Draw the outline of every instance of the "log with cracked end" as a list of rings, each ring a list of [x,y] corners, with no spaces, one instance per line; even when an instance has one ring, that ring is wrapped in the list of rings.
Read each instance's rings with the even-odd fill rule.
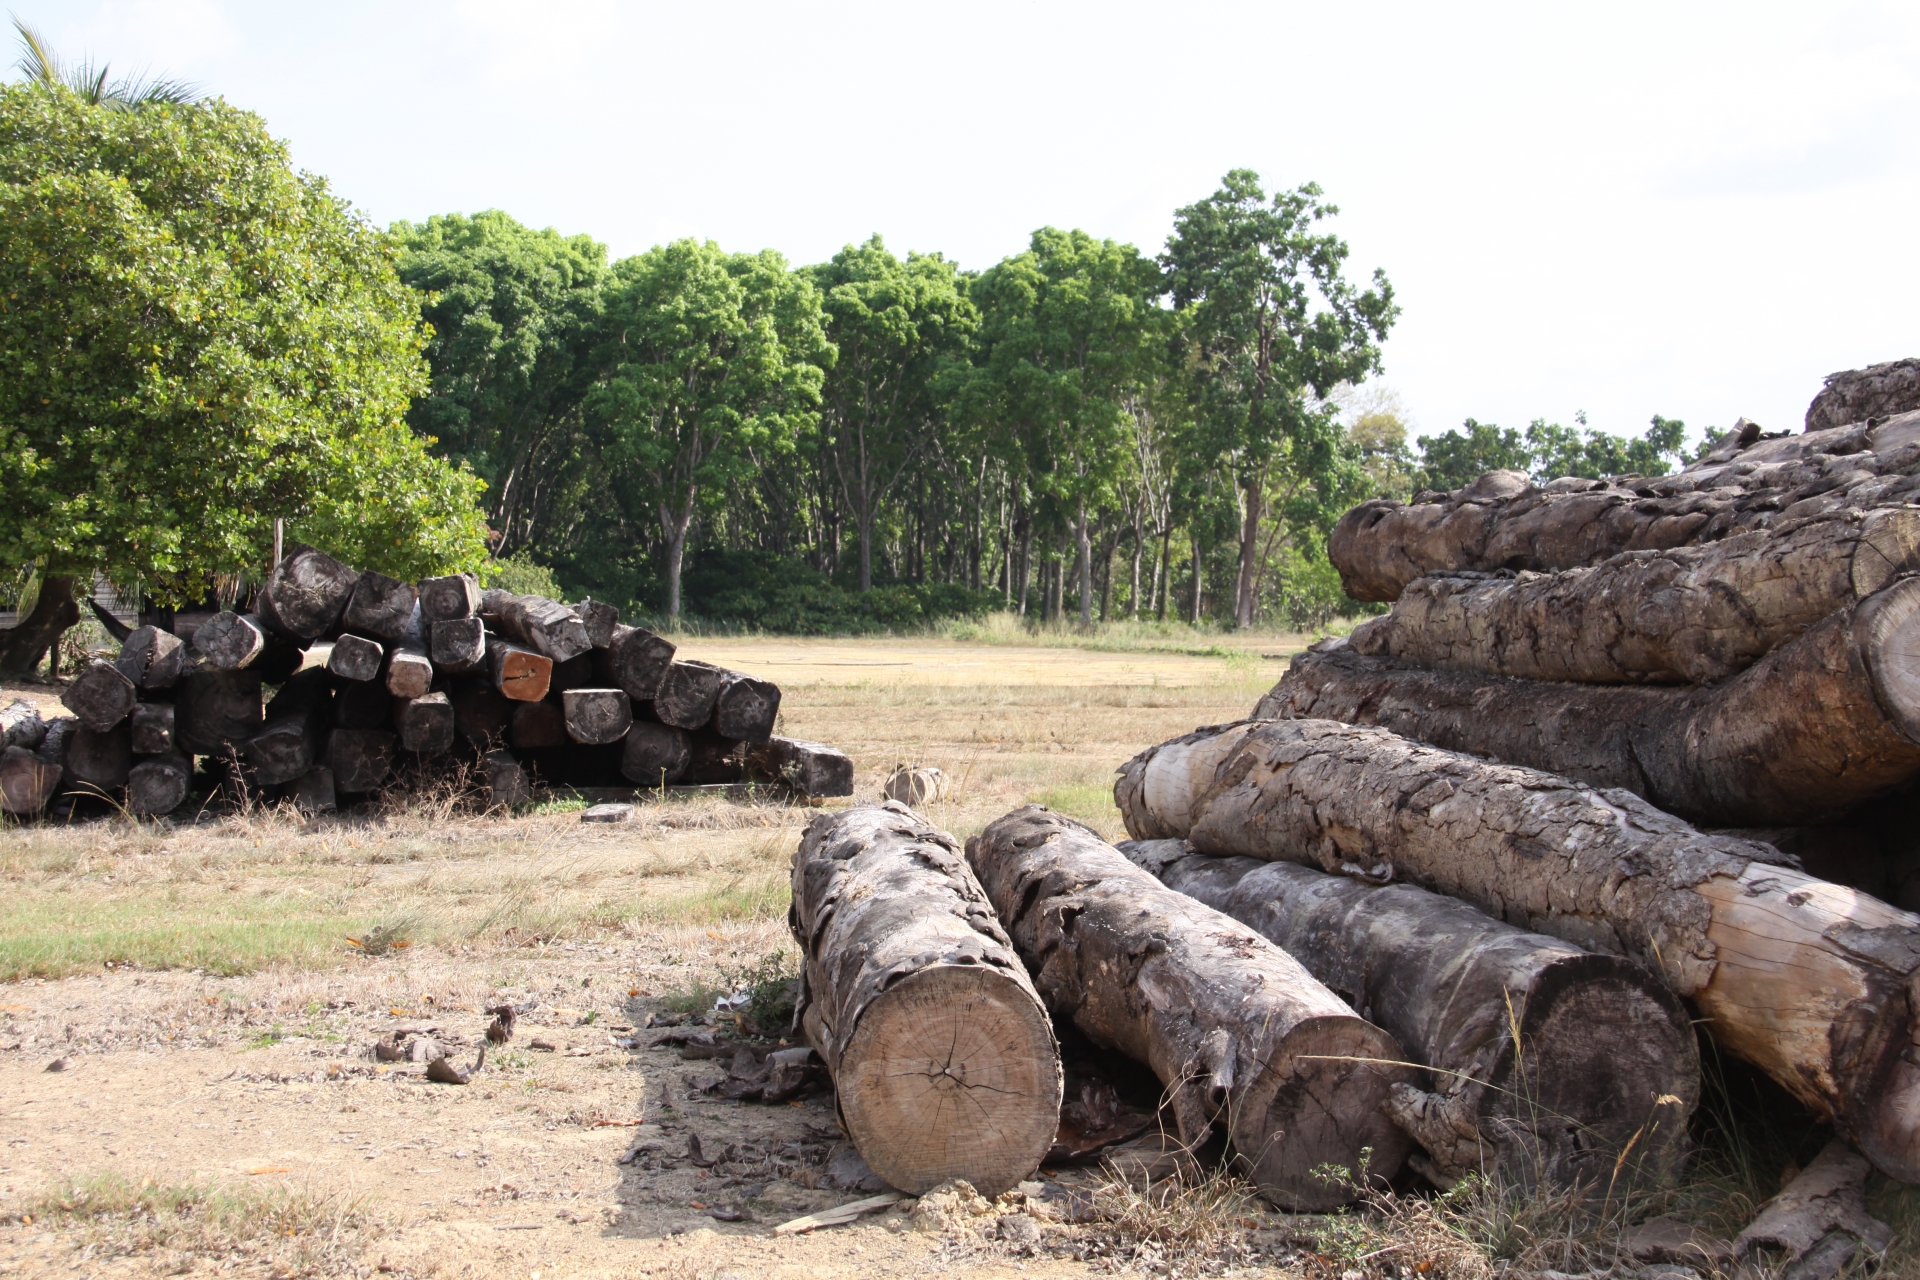
[[[567,606],[542,596],[516,594],[497,589],[482,592],[479,614],[492,626],[515,642],[559,664],[592,649],[584,621]]]
[[[182,640],[171,632],[151,625],[132,629],[122,643],[121,652],[115,665],[137,688],[153,690],[170,689],[183,673],[190,652]]]
[[[94,660],[68,685],[61,699],[89,729],[104,732],[125,721],[135,705],[137,695],[134,683],[112,663]]]
[[[597,745],[617,742],[626,735],[633,722],[632,704],[627,694],[621,689],[574,688],[560,694],[566,733],[576,742]]]
[[[1395,1085],[1414,1077],[1393,1037],[1360,1017],[1289,955],[1240,923],[1158,882],[1091,830],[1039,806],[1025,806],[997,820],[966,845],[969,860],[1049,1007],[1100,1045],[1147,1064],[1167,1087],[1182,1143],[1195,1150],[1223,1128],[1241,1168],[1275,1204],[1299,1211],[1331,1208],[1351,1198],[1348,1190],[1318,1175],[1329,1164],[1364,1178],[1394,1175],[1412,1145],[1383,1109]]]
[[[596,650],[604,650],[610,646],[619,622],[618,609],[608,603],[587,598],[568,606],[575,615],[581,619],[589,644]]]
[[[1497,1174],[1514,1185],[1660,1185],[1677,1174],[1688,1153],[1687,1120],[1701,1093],[1698,1051],[1686,1009],[1663,983],[1636,963],[1509,926],[1462,902],[1404,884],[1378,885],[1289,863],[1194,853],[1184,840],[1143,840],[1119,845],[1128,858],[1168,886],[1237,919],[1298,959],[1314,976],[1393,1036],[1432,1076],[1422,1083],[1395,1085],[1387,1114],[1430,1153],[1414,1163],[1443,1188],[1475,1174]]]
[[[1008,1190],[1034,1172],[1057,1130],[1062,1084],[1058,1049],[1046,1010],[955,840],[898,804],[824,813],[810,824],[793,857],[791,927],[802,953],[800,1027],[833,1076],[843,1122],[864,1160],[887,1184],[917,1195],[952,1178],[965,1178],[990,1196]]]
[[[660,722],[691,731],[702,728],[710,722],[719,695],[733,673],[716,665],[696,660],[674,660],[665,673],[653,700],[654,713]]]
[[[645,628],[616,625],[607,646],[594,652],[596,677],[603,682],[624,689],[630,697],[640,701],[649,701],[655,698],[676,653],[675,645]]]
[[[395,701],[393,712],[393,721],[403,749],[422,755],[447,751],[453,746],[456,729],[455,710],[448,695],[444,692],[425,694],[416,698]]]
[[[1114,795],[1135,837],[1185,837],[1199,852],[1289,861],[1339,874],[1402,880],[1470,903],[1510,923],[1642,963],[1693,1005],[1719,1048],[1756,1066],[1856,1142],[1877,1167],[1901,1181],[1920,1181],[1920,1129],[1910,1119],[1920,1100],[1920,1064],[1907,1060],[1917,1026],[1908,991],[1920,975],[1920,918],[1853,890],[1813,879],[1765,843],[1702,833],[1623,790],[1600,790],[1562,777],[1428,747],[1381,729],[1317,720],[1286,720],[1219,727],[1146,751],[1124,765]],[[1201,787],[1192,767],[1207,736],[1235,740]],[[1163,750],[1170,779],[1154,778]]]
[[[271,569],[255,594],[255,612],[262,623],[269,629],[296,641],[315,641],[338,627],[360,576],[331,557],[311,547],[298,547]]]
[[[193,770],[192,760],[176,753],[165,753],[143,759],[131,769],[127,782],[127,802],[130,812],[140,816],[161,816],[172,812],[184,802],[190,789]]]
[[[418,591],[413,584],[368,570],[360,574],[343,615],[342,626],[347,630],[374,638],[386,644],[395,644],[405,639],[411,627],[418,602]]]
[[[428,623],[465,619],[474,615],[480,603],[481,593],[477,577],[471,572],[423,579],[418,585],[419,598],[424,620]]]
[[[487,646],[488,665],[494,689],[509,700],[533,702],[545,698],[549,689],[554,665],[551,658],[518,645],[495,638]]]
[[[267,651],[270,641],[268,630],[257,617],[227,610],[217,613],[195,631],[192,647],[211,666],[224,670],[236,670],[248,668]]]
[[[433,621],[428,628],[429,642],[429,657],[436,668],[454,674],[462,674],[478,671],[487,657],[487,639],[483,619],[468,618]]]

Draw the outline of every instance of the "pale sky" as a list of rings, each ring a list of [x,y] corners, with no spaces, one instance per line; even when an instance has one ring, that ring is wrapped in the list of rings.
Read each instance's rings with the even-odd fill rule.
[[[62,51],[190,79],[263,116],[296,158],[378,222],[497,207],[532,225],[592,234],[619,256],[689,234],[810,263],[878,230],[895,250],[938,250],[975,269],[1021,249],[1036,226],[1078,227],[1159,252],[1176,207],[1208,195],[1228,168],[1255,168],[1271,187],[1317,180],[1338,205],[1356,279],[1384,267],[1405,311],[1386,348],[1386,377],[1421,433],[1441,432],[1468,416],[1519,428],[1535,416],[1637,434],[1654,412],[1724,427],[1738,415],[1794,431],[1826,372],[1920,352],[1920,6],[1909,4],[1124,4],[781,4],[239,3],[222,0],[17,0],[15,11]]]

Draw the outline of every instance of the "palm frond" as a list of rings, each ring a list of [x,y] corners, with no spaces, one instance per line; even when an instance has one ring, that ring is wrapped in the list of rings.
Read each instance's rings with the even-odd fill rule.
[[[28,79],[50,86],[64,83],[63,69],[57,56],[37,30],[16,16],[11,17],[20,40],[22,55],[16,65]]]
[[[190,82],[143,73],[109,80],[109,63],[95,67],[89,59],[73,65],[62,61],[38,30],[14,15],[12,20],[19,37],[22,54],[16,66],[32,82],[48,87],[61,86],[90,104],[117,110],[130,110],[153,104],[183,105],[198,101],[204,94],[199,86]]]

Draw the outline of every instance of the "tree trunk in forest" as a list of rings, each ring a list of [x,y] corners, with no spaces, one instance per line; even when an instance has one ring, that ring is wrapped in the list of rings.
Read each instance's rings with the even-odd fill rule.
[[[1134,536],[1131,560],[1131,570],[1129,604],[1129,619],[1137,621],[1141,614],[1142,565],[1144,549],[1144,526],[1137,516],[1134,522]]]
[[[132,748],[139,755],[156,755],[171,752],[175,750],[175,708],[171,703],[140,703],[134,708],[129,720]]]
[[[1380,729],[1309,719],[1203,729],[1124,764],[1114,793],[1129,831],[1140,837],[1185,837],[1198,852],[1248,855],[1378,880],[1395,879],[1462,899],[1516,925],[1641,962],[1694,1004],[1718,1046],[1756,1066],[1853,1139],[1883,1173],[1902,1181],[1920,1181],[1920,1129],[1910,1119],[1920,1095],[1920,1063],[1906,1061],[1916,1024],[1907,984],[1920,976],[1919,917],[1789,868],[1770,845],[1699,832],[1626,791],[1601,791],[1551,775],[1423,746]],[[1237,737],[1239,743],[1202,778],[1206,754],[1192,749],[1209,736]],[[1169,784],[1155,770],[1185,776]]]
[[[676,784],[682,779],[690,762],[691,748],[686,730],[649,721],[635,721],[624,739],[620,769],[623,776],[640,786],[664,786]]]
[[[1686,1010],[1661,981],[1634,963],[1504,924],[1456,900],[1403,884],[1377,885],[1284,862],[1194,854],[1184,840],[1155,840],[1124,843],[1120,851],[1167,885],[1251,927],[1284,950],[1432,1071],[1429,1081],[1395,1086],[1387,1114],[1430,1153],[1419,1170],[1444,1188],[1468,1176],[1487,1173],[1513,1185],[1611,1187],[1625,1158],[1633,1175],[1620,1183],[1670,1183],[1688,1153],[1687,1121],[1700,1093],[1699,1054]]]
[[[1713,826],[1803,825],[1841,816],[1859,804],[1920,778],[1920,578],[1908,578],[1829,618],[1721,685],[1674,688],[1553,683],[1407,667],[1354,653],[1347,641],[1329,641],[1295,657],[1287,674],[1254,710],[1259,718],[1318,718],[1379,725],[1422,742],[1574,777],[1593,785],[1622,787],[1677,815]]]
[[[1182,1142],[1190,1151],[1204,1145],[1216,1127],[1224,1129],[1238,1162],[1269,1199],[1294,1211],[1329,1209],[1351,1198],[1314,1174],[1325,1165],[1355,1170],[1362,1180],[1395,1173],[1411,1144],[1383,1112],[1393,1084],[1413,1078],[1391,1036],[1364,1021],[1282,950],[1212,909],[1166,888],[1091,831],[1039,806],[1026,806],[1000,818],[967,843],[968,859],[1048,1005],[1099,1045],[1147,1064],[1166,1086]]]
[[[456,716],[451,700],[446,693],[430,693],[396,702],[393,713],[393,722],[403,749],[422,755],[443,752],[452,748],[456,732]]]
[[[32,610],[12,628],[0,632],[0,677],[16,678],[30,675],[41,660],[67,630],[79,622],[80,614],[73,592],[74,580],[71,576],[57,575],[43,578],[39,595]]]
[[[1350,640],[1356,652],[1446,669],[1471,670],[1533,679],[1604,683],[1711,683],[1732,676],[1831,615],[1920,566],[1920,507],[1881,508],[1833,513],[1779,529],[1735,535],[1702,546],[1618,556],[1591,567],[1526,578],[1437,575],[1406,586],[1391,612],[1357,627]]]
[[[1092,547],[1088,517],[1084,499],[1078,507],[1078,519],[1074,529],[1076,558],[1078,565],[1077,580],[1079,600],[1080,624],[1082,628],[1090,628],[1092,623]]]
[[[62,695],[62,700],[87,728],[103,733],[126,720],[136,703],[137,695],[133,682],[112,663],[95,660],[73,679]]]
[[[686,502],[681,513],[672,513],[663,503],[659,509],[659,518],[666,541],[666,571],[669,619],[677,622],[681,611],[681,574],[686,540],[691,518],[693,493],[690,489],[686,497]]]
[[[660,722],[690,731],[704,726],[711,720],[716,701],[730,673],[725,669],[707,663],[689,660],[676,660],[669,667],[654,698],[654,713]]]
[[[919,1195],[950,1179],[965,1179],[990,1198],[1010,1189],[1033,1172],[1055,1139],[1062,1093],[1059,1053],[1047,1011],[954,839],[896,803],[820,815],[810,825],[793,858],[790,928],[802,951],[798,1023],[833,1077],[841,1119],[862,1157],[884,1183]]]
[[[558,663],[563,663],[589,651],[592,647],[583,619],[566,605],[541,596],[516,594],[496,589],[483,592],[480,610],[481,617],[497,631],[521,645]]]
[[[296,641],[315,641],[338,627],[360,577],[328,555],[310,547],[301,547],[271,569],[255,594],[255,609],[264,626]]]
[[[562,693],[562,709],[568,735],[576,742],[597,745],[616,742],[626,734],[633,721],[632,704],[624,691],[619,689],[571,689]]]
[[[1257,602],[1257,586],[1259,575],[1259,531],[1264,512],[1264,470],[1258,479],[1248,481],[1242,486],[1243,504],[1235,595],[1235,624],[1238,629],[1250,629],[1254,624]]]
[[[1028,614],[1031,579],[1031,557],[1033,537],[1030,520],[1025,529],[1021,530],[1019,600],[1018,615],[1024,619]]]
[[[142,626],[128,632],[115,665],[137,688],[152,690],[170,689],[180,677],[189,655],[184,643],[171,632],[152,626]]]
[[[1199,539],[1197,535],[1191,538],[1192,561],[1192,594],[1190,623],[1196,625],[1201,621],[1203,598],[1203,568],[1202,549]]]
[[[595,653],[595,667],[597,678],[622,689],[634,700],[647,701],[654,699],[673,660],[675,646],[646,628],[616,625],[608,647]]]
[[[550,658],[506,641],[495,638],[488,645],[489,668],[493,686],[503,696],[516,701],[539,701],[546,696],[550,686],[553,664]]]
[[[178,754],[169,753],[148,757],[132,767],[127,778],[127,803],[129,811],[138,816],[155,817],[170,813],[184,802],[190,788],[193,770],[192,761]]]
[[[1165,622],[1170,607],[1172,586],[1171,577],[1171,545],[1172,527],[1170,523],[1161,533],[1160,550],[1156,566],[1153,592],[1156,621]]]

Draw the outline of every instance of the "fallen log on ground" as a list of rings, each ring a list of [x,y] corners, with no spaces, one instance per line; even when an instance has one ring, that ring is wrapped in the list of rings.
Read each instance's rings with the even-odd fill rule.
[[[686,731],[649,721],[634,721],[624,740],[620,771],[625,778],[640,786],[663,786],[675,784],[684,776],[691,758],[690,742]]]
[[[189,791],[193,772],[192,761],[176,752],[147,757],[131,768],[126,785],[128,809],[137,816],[161,816],[172,812],[184,802]]]
[[[673,661],[675,646],[646,628],[615,625],[608,645],[594,654],[598,678],[608,684],[624,689],[630,697],[640,701],[650,701],[656,697],[662,681]]]
[[[135,684],[112,663],[94,660],[62,692],[62,700],[83,724],[92,730],[103,732],[125,721],[137,699]]]
[[[550,685],[553,663],[551,658],[509,642],[495,638],[488,643],[487,656],[493,687],[506,698],[518,701],[539,701],[547,695]]]
[[[1355,652],[1438,668],[1477,671],[1532,679],[1603,683],[1714,683],[1737,673],[1842,608],[1874,594],[1904,573],[1920,567],[1920,506],[1835,513],[1774,530],[1736,535],[1702,546],[1659,552],[1630,552],[1595,565],[1542,576],[1436,576],[1409,583],[1388,614],[1362,624],[1350,636]]]
[[[322,638],[338,626],[360,577],[357,573],[316,549],[301,546],[281,560],[268,574],[255,593],[254,609],[263,625],[291,639],[310,642]]]
[[[574,741],[596,745],[616,742],[626,735],[633,721],[632,704],[625,692],[619,689],[573,688],[561,693],[563,716],[567,733]]]
[[[424,579],[418,584],[419,598],[424,620],[429,623],[471,618],[476,612],[482,597],[476,575],[465,573]]]
[[[152,755],[172,752],[175,747],[175,707],[169,703],[142,703],[135,706],[129,720],[132,748],[137,754]]]
[[[1395,1085],[1387,1114],[1430,1153],[1414,1162],[1442,1188],[1468,1176],[1499,1174],[1504,1182],[1624,1190],[1629,1183],[1664,1184],[1679,1172],[1688,1152],[1687,1120],[1700,1095],[1699,1055],[1687,1011],[1664,984],[1637,964],[1504,924],[1464,903],[1405,884],[1379,886],[1289,863],[1193,853],[1184,840],[1146,840],[1119,846],[1129,859],[1166,885],[1242,922],[1279,946],[1432,1072],[1428,1082]]]
[[[1383,1111],[1393,1085],[1413,1078],[1391,1036],[1357,1016],[1292,957],[1224,915],[1165,887],[1088,829],[1035,805],[1001,817],[966,845],[969,860],[1049,1007],[1100,1045],[1146,1063],[1167,1087],[1183,1144],[1197,1150],[1219,1125],[1249,1176],[1273,1202],[1294,1210],[1328,1209],[1349,1199],[1348,1191],[1315,1175],[1330,1164],[1363,1179],[1392,1176],[1407,1155],[1411,1142]]]
[[[1632,791],[1671,813],[1712,826],[1803,825],[1831,818],[1920,778],[1920,578],[1907,578],[1816,625],[1724,684],[1678,688],[1581,685],[1413,667],[1358,655],[1346,641],[1327,642],[1295,657],[1286,675],[1254,710],[1258,718],[1319,718],[1380,725],[1419,741]]]
[[[1743,1261],[1758,1253],[1779,1251],[1788,1265],[1784,1274],[1798,1280],[1830,1280],[1842,1272],[1863,1246],[1874,1255],[1883,1254],[1894,1239],[1891,1227],[1869,1215],[1864,1198],[1869,1165],[1842,1140],[1835,1138],[1774,1198],[1734,1240],[1735,1256]]]
[[[1624,790],[1598,790],[1552,775],[1424,746],[1382,729],[1301,719],[1203,730],[1124,764],[1114,795],[1131,834],[1187,838],[1197,851],[1297,862],[1334,873],[1403,880],[1468,902],[1510,923],[1644,963],[1696,1007],[1718,1046],[1758,1067],[1855,1141],[1880,1170],[1905,1182],[1920,1181],[1920,1129],[1909,1118],[1920,1093],[1920,1063],[1906,1060],[1917,1026],[1907,987],[1920,973],[1920,917],[1790,868],[1770,845],[1701,833]],[[1238,739],[1204,787],[1162,784],[1152,776],[1164,750],[1164,770],[1191,780],[1195,741],[1213,735]],[[1186,795],[1184,812],[1167,802]]]
[[[360,573],[343,616],[342,625],[345,629],[374,638],[386,644],[396,644],[406,637],[414,617],[418,601],[418,591],[412,584],[368,570]]]
[[[172,633],[153,626],[143,626],[129,631],[115,665],[138,689],[161,690],[172,688],[182,673],[189,652],[182,641]]]
[[[256,617],[223,610],[196,630],[192,647],[213,667],[225,670],[246,669],[267,650],[269,642],[268,631]]]
[[[748,770],[755,776],[770,782],[780,782],[811,798],[851,797],[853,789],[854,763],[846,754],[826,744],[782,737],[771,737],[749,747],[747,757]]]
[[[887,1184],[918,1195],[949,1179],[966,1179],[989,1197],[1010,1189],[1035,1170],[1057,1131],[1062,1085],[1058,1048],[1042,1002],[954,839],[896,804],[824,814],[810,825],[793,857],[790,926],[803,954],[798,1022],[833,1076],[841,1117],[861,1156]]]
[[[589,650],[591,646],[583,620],[566,606],[545,597],[515,594],[493,588],[482,593],[479,614],[494,628],[519,644],[556,662],[563,662]]]

